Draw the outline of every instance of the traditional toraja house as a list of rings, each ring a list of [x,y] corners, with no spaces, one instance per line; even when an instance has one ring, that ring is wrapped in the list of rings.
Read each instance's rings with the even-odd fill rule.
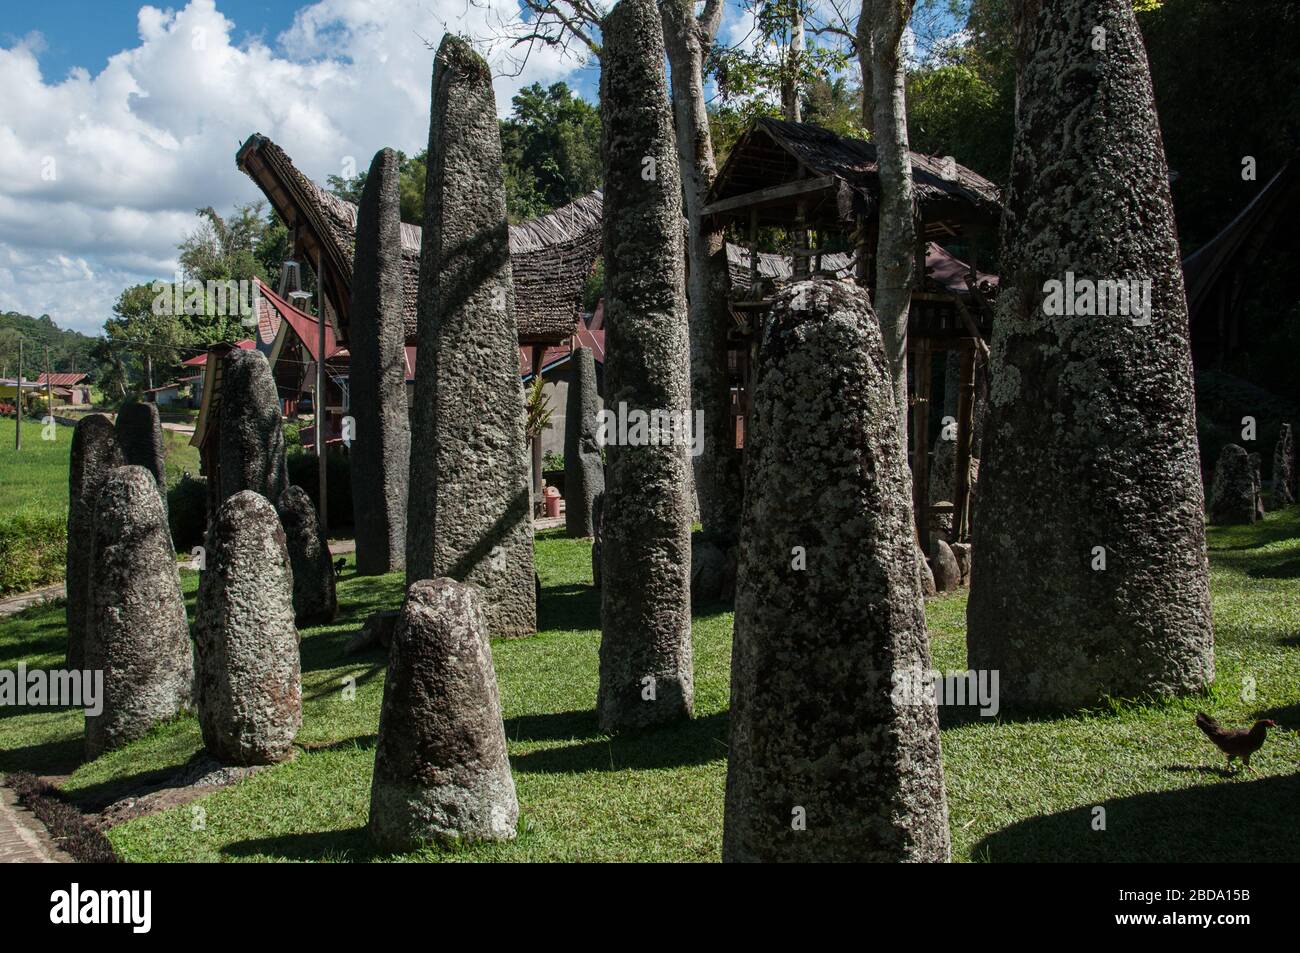
[[[595,192],[542,217],[509,228],[520,344],[554,346],[573,334],[584,286],[601,248],[601,198]],[[254,133],[237,152],[236,163],[265,194],[294,236],[294,254],[309,262],[316,275],[329,324],[335,328],[342,344],[347,345],[357,208],[317,185],[296,169],[286,153],[266,136]],[[408,344],[415,344],[416,320],[415,300],[418,283],[421,227],[403,222],[401,232],[405,270],[403,298]]]
[[[716,179],[704,211],[709,226],[722,225],[749,247],[728,252],[732,282],[733,341],[731,363],[735,377],[736,413],[743,417],[747,404],[749,370],[758,339],[754,331],[771,304],[773,283],[819,273],[853,278],[871,290],[875,281],[880,185],[874,144],[839,136],[816,125],[761,118],[736,142]],[[957,538],[969,536],[969,466],[973,425],[976,350],[985,350],[991,332],[993,277],[976,272],[978,248],[992,249],[1002,210],[995,185],[950,158],[911,153],[911,157],[916,209],[918,263],[908,327],[912,388],[912,467],[918,531],[928,552],[930,514],[949,510],[930,506],[928,489],[929,401],[934,353],[956,349],[961,355],[957,431],[958,484],[952,509]],[[779,255],[765,255],[758,250],[767,229],[783,230],[790,244]],[[963,248],[967,261],[959,261],[944,245]]]

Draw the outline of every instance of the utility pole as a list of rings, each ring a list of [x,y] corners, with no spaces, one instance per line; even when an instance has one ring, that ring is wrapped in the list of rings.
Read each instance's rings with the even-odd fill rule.
[[[53,420],[53,411],[52,388],[51,376],[48,345],[44,345],[44,359],[46,381],[47,401],[47,415]]]
[[[15,450],[20,451],[22,447],[21,438],[22,396],[21,388],[23,373],[23,341],[20,337],[19,347],[18,370],[15,387],[16,400],[15,405]]]

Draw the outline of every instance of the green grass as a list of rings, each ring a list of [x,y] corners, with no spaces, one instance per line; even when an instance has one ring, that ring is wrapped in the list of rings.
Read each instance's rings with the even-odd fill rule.
[[[0,422],[0,518],[26,513],[58,513],[66,515],[68,500],[68,471],[73,428],[57,425],[48,430],[53,440],[42,439],[44,428],[40,422],[28,420],[22,421],[22,450],[14,450],[14,420],[6,418]]]
[[[1300,682],[1300,506],[1251,527],[1210,530],[1219,681],[1210,697],[1052,717],[979,719],[944,709],[942,739],[954,855],[957,860],[1300,860],[1300,833],[1292,815],[1300,791],[1297,686]],[[519,837],[512,843],[444,852],[430,848],[396,860],[715,860],[719,857],[725,776],[731,615],[721,607],[695,614],[696,715],[692,722],[631,737],[610,738],[597,731],[593,709],[597,679],[598,595],[588,587],[590,544],[540,533],[536,555],[544,586],[537,638],[492,644],[521,811]],[[108,837],[129,860],[371,860],[365,825],[385,662],[380,652],[345,659],[341,647],[370,611],[400,603],[401,577],[357,578],[349,564],[338,589],[344,612],[336,624],[304,632],[304,718],[298,758],[199,800],[207,823],[196,832],[191,804],[114,826]],[[63,776],[68,795],[88,809],[105,803],[128,782],[181,765],[202,746],[194,718],[181,718],[124,749],[80,765],[81,714],[71,710],[0,710],[0,771],[21,769]],[[1255,773],[1225,778],[1220,756],[1192,725],[1192,712],[1200,707],[1232,726],[1271,716],[1285,726],[1254,759]],[[63,642],[62,607],[49,605],[0,623],[0,664],[59,665]],[[930,601],[928,613],[936,665],[946,670],[964,667],[964,595]],[[1092,830],[1093,807],[1105,807],[1106,831]],[[1247,675],[1255,681],[1254,699],[1242,697]],[[356,681],[353,701],[343,691],[348,678]],[[184,574],[191,600],[196,577]]]

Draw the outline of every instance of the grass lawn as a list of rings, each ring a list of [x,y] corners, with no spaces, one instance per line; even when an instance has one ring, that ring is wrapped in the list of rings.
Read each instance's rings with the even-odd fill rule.
[[[44,428],[39,421],[27,420],[22,421],[22,450],[14,450],[14,420],[7,418],[0,421],[0,518],[11,517],[23,513],[60,513],[66,515],[68,499],[68,472],[73,428],[56,425],[49,430],[54,440],[42,440]]]
[[[943,748],[954,856],[962,861],[1171,860],[1300,860],[1300,827],[1293,818],[1300,791],[1300,599],[1300,506],[1253,526],[1211,532],[1218,680],[1211,697],[1053,717],[982,719],[944,709]],[[537,560],[544,587],[537,638],[492,644],[521,811],[518,839],[509,844],[406,854],[400,860],[717,860],[720,854],[727,730],[731,616],[722,606],[695,614],[696,716],[691,722],[633,737],[610,738],[597,731],[593,708],[597,682],[599,595],[589,588],[590,545],[549,532],[538,535]],[[365,829],[385,659],[380,652],[345,659],[341,647],[370,611],[400,604],[401,577],[357,578],[349,562],[338,590],[343,610],[338,623],[303,633],[304,717],[297,758],[195,802],[121,824],[108,832],[115,848],[129,860],[370,860]],[[202,746],[195,718],[184,717],[119,751],[82,765],[80,711],[0,709],[0,772],[21,769],[67,777],[63,789],[82,807],[94,810],[149,773],[180,766]],[[53,604],[0,622],[0,666],[62,664],[63,607]],[[1222,758],[1192,724],[1198,707],[1232,726],[1271,716],[1287,729],[1272,734],[1249,774],[1224,777]],[[964,667],[964,594],[931,601],[928,610],[936,666],[946,670]],[[1105,808],[1106,830],[1092,829],[1096,806]],[[197,577],[187,571],[184,582],[192,602]]]

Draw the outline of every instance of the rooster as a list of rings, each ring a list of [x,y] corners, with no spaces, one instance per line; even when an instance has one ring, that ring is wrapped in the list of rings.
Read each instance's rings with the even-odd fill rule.
[[[1265,741],[1268,727],[1277,727],[1277,723],[1270,719],[1259,720],[1249,729],[1226,729],[1220,726],[1215,719],[1203,713],[1198,713],[1195,720],[1197,725],[1228,759],[1228,767],[1231,771],[1234,759],[1241,758],[1245,766],[1249,771],[1251,755],[1262,747]]]

